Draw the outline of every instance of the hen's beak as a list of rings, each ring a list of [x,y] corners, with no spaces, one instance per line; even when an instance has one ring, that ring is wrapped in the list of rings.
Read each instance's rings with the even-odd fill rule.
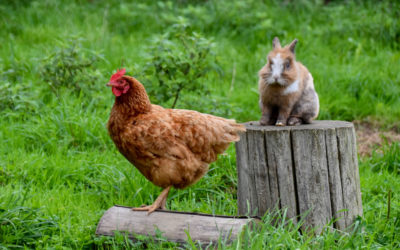
[[[111,82],[109,82],[105,85],[111,87],[115,86],[115,83]]]

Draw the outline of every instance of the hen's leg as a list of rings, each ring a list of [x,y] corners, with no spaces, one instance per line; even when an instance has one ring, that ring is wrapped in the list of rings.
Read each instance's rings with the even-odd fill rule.
[[[161,205],[161,209],[164,210],[166,209],[166,207],[167,195],[163,201],[162,201]]]
[[[137,211],[148,211],[148,215],[155,211],[157,208],[165,209],[166,201],[168,194],[170,190],[171,186],[170,186],[166,188],[165,188],[157,198],[152,205],[140,207],[132,208],[132,210]]]

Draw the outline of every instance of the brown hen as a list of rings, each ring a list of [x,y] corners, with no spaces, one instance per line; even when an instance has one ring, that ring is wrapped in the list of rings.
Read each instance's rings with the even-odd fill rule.
[[[152,205],[136,208],[132,210],[143,210],[151,213],[158,208],[165,209],[166,200],[171,187],[182,189],[196,182],[207,172],[209,164],[217,160],[217,156],[225,151],[231,142],[240,140],[238,133],[246,131],[244,126],[236,123],[235,121],[189,110],[173,109],[166,109],[160,106],[151,104],[145,89],[141,83],[133,77],[125,76],[125,70],[121,70],[112,76],[110,81],[107,85],[112,87],[112,91],[116,97],[107,126],[111,137],[119,151],[151,182],[164,189]]]

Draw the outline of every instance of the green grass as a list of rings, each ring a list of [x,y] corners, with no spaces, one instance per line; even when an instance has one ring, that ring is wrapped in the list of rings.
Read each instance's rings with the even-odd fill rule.
[[[386,128],[400,129],[400,74],[398,68],[400,60],[400,5],[394,1],[334,1],[326,6],[319,1],[298,1],[294,4],[254,1],[239,2],[223,1],[134,2],[122,1],[0,1],[0,142],[0,248],[88,248],[159,247],[175,247],[172,243],[143,240],[133,243],[122,235],[112,238],[94,236],[95,228],[104,211],[114,204],[134,206],[152,202],[161,190],[149,182],[118,153],[108,136],[105,126],[113,101],[111,91],[104,86],[112,72],[121,67],[126,67],[129,74],[140,76],[148,58],[149,46],[154,36],[161,34],[183,16],[193,29],[215,42],[214,52],[222,72],[211,72],[204,80],[212,93],[207,99],[216,101],[219,105],[207,105],[202,97],[190,104],[183,99],[177,106],[230,117],[242,121],[259,119],[257,84],[257,72],[263,65],[273,37],[277,34],[285,44],[298,37],[297,58],[306,65],[313,74],[321,102],[320,119],[360,120],[373,119]],[[400,248],[399,165],[400,143],[385,147],[368,158],[359,159],[364,216],[358,219],[355,230],[348,233],[327,231],[317,236],[298,233],[297,227],[288,222],[272,226],[273,215],[266,215],[262,228],[255,232],[246,231],[239,240],[231,244],[221,241],[221,247],[240,249],[251,245],[251,249],[268,248],[334,249],[355,248]],[[213,165],[207,175],[195,185],[184,190],[171,190],[168,206],[173,210],[233,215],[237,214],[235,154],[233,147]],[[51,70],[57,70],[57,64],[48,59],[75,42],[78,55],[71,63],[94,59],[94,65],[84,68],[57,90],[52,89],[45,80],[44,67],[50,64]],[[391,190],[391,208],[389,216],[387,204],[389,190]]]

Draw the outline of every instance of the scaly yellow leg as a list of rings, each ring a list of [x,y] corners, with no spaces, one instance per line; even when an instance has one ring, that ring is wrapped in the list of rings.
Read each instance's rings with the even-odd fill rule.
[[[165,209],[166,202],[171,186],[165,188],[157,198],[152,205],[145,206],[141,207],[135,207],[131,209],[134,211],[148,211],[148,215],[155,211],[157,208]]]

